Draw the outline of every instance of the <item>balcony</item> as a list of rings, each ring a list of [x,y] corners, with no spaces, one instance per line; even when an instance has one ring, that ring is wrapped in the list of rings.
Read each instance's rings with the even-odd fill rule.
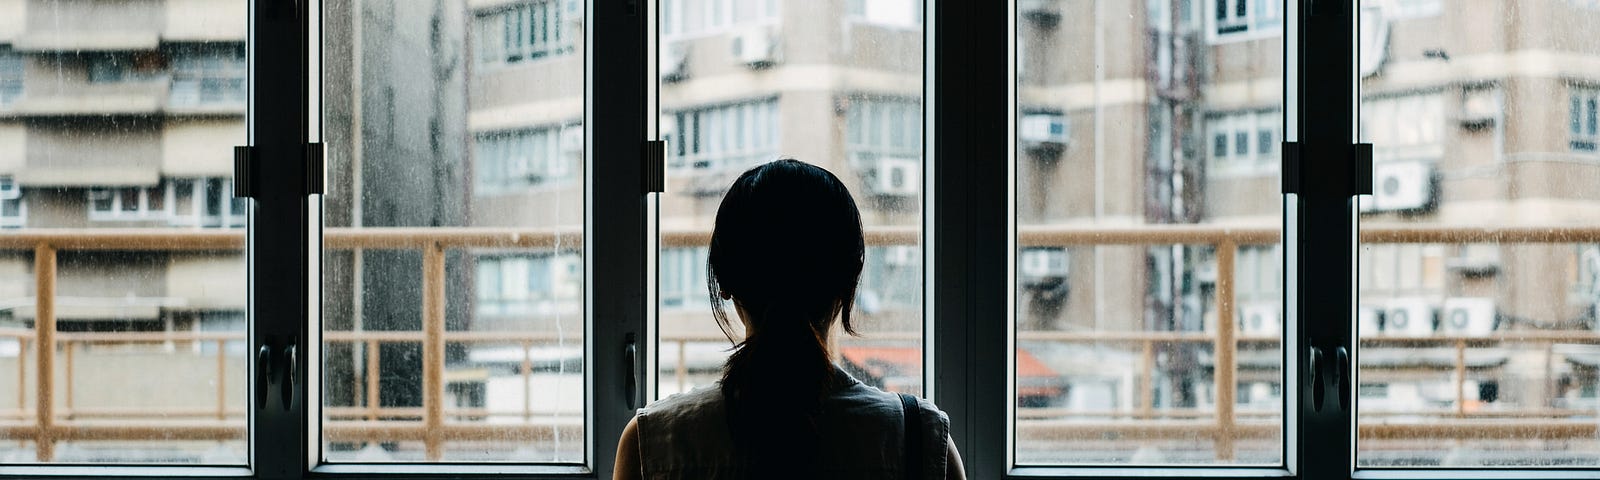
[[[0,329],[0,364],[15,363],[16,408],[0,411],[0,438],[37,441],[38,461],[52,460],[54,442],[177,440],[211,441],[244,439],[246,410],[242,392],[245,334],[194,332],[65,332],[56,330],[56,252],[92,250],[238,253],[244,246],[243,232],[172,230],[35,230],[0,236],[0,252],[32,254],[38,313],[35,329]],[[531,348],[560,340],[582,343],[581,335],[559,338],[551,332],[449,331],[445,324],[446,251],[478,248],[549,249],[582,245],[580,232],[531,229],[326,228],[324,247],[334,251],[372,249],[421,251],[422,329],[411,331],[323,331],[323,345],[359,345],[374,353],[384,344],[421,345],[421,407],[383,407],[378,355],[367,355],[358,374],[359,405],[324,408],[323,435],[330,442],[421,442],[425,459],[440,459],[445,444],[509,438],[548,443],[563,429],[583,428],[581,413],[563,413],[520,398],[520,408],[460,408],[447,405],[447,385],[473,373],[450,370],[445,360],[446,344],[512,346],[522,353],[510,378],[527,386],[532,380]],[[1282,352],[1282,337],[1242,335],[1231,321],[1219,321],[1202,331],[1020,331],[1016,341],[1082,345],[1116,345],[1136,353],[1137,401],[1109,410],[1018,407],[1017,438],[1030,442],[1114,444],[1132,440],[1204,441],[1215,444],[1216,461],[1234,459],[1238,449],[1276,445],[1283,428],[1279,409],[1240,406],[1240,355],[1247,352]],[[1560,380],[1554,354],[1582,362],[1588,347],[1600,345],[1600,334],[1586,330],[1498,330],[1486,336],[1361,337],[1360,345],[1367,350],[1426,349],[1451,360],[1423,367],[1455,383],[1455,400],[1445,408],[1361,413],[1357,430],[1363,443],[1402,445],[1438,440],[1519,442],[1531,439],[1590,443],[1600,431],[1596,406],[1552,403],[1489,409],[1472,409],[1463,388],[1481,351],[1510,347],[1546,353],[1542,371],[1530,373],[1548,385]],[[1202,226],[1022,228],[1020,246],[1109,246],[1210,245],[1218,262],[1214,318],[1234,319],[1234,256],[1241,246],[1272,244],[1280,240],[1276,228]],[[215,383],[190,385],[185,404],[153,408],[84,407],[87,392],[105,388],[87,382],[82,363],[131,348],[150,361],[181,369],[215,368]],[[1600,242],[1600,228],[1366,226],[1360,241],[1371,244],[1551,244]],[[1151,399],[1159,349],[1171,345],[1202,345],[1212,352],[1207,364],[1214,400],[1195,408],[1155,408]],[[873,246],[916,244],[919,232],[911,228],[871,228],[866,241]],[[709,239],[709,230],[663,231],[663,247],[703,246]],[[661,357],[662,382],[683,381],[687,369],[685,357]],[[682,334],[660,338],[683,352],[690,342],[726,342],[718,335]],[[871,332],[873,340],[918,341],[918,332]],[[1363,360],[1360,370],[1378,375],[1395,366]]]

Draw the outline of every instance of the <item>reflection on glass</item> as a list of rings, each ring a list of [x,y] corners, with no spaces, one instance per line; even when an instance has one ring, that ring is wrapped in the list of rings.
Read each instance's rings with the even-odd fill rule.
[[[1600,179],[1595,147],[1597,74],[1567,68],[1600,56],[1600,44],[1591,33],[1600,23],[1600,4],[1576,0],[1486,2],[1472,10],[1445,9],[1446,1],[1366,1],[1361,2],[1362,50],[1361,137],[1374,145],[1374,195],[1361,197],[1359,212],[1363,236],[1358,267],[1358,465],[1372,467],[1566,467],[1600,464],[1594,421],[1600,402],[1600,339],[1594,332],[1600,288],[1600,238],[1572,227],[1593,227],[1600,218],[1600,206],[1590,188]],[[1468,65],[1498,65],[1469,73]],[[1509,18],[1539,19],[1528,23],[1508,22]]]
[[[716,382],[731,346],[712,318],[707,287],[705,234],[709,234],[722,195],[739,173],[778,158],[793,158],[827,168],[848,185],[861,209],[869,246],[853,318],[863,336],[835,338],[837,363],[864,382],[890,390],[921,393],[922,256],[917,231],[921,222],[922,148],[922,4],[912,1],[828,2],[717,0],[663,0],[660,4],[660,137],[667,143],[667,190],[660,198],[661,249],[658,253],[659,358],[658,396],[662,397]]]
[[[1017,197],[1019,244],[1016,260],[1016,462],[1023,465],[1104,464],[1277,464],[1283,461],[1282,263],[1277,234],[1281,221],[1278,165],[1282,118],[1282,2],[1258,0],[1157,0],[1135,1],[1045,0],[1018,4]],[[1138,233],[1177,229],[1178,233],[1154,243]]]
[[[0,395],[0,463],[243,464],[246,460],[246,273],[243,243],[246,203],[231,196],[232,146],[245,142],[246,4],[245,0],[107,3],[0,1],[0,234],[37,233],[47,244],[0,242]],[[198,64],[206,64],[202,78],[223,84],[218,95],[186,96]],[[63,243],[101,235],[106,246],[88,249]],[[137,228],[149,240],[113,234]],[[202,246],[194,240],[219,237],[216,246]],[[54,295],[39,296],[41,284]]]
[[[322,418],[324,459],[340,463],[457,462],[578,463],[584,462],[583,254],[580,238],[584,211],[583,2],[576,0],[522,0],[487,2],[459,0],[334,0],[325,2],[323,119],[329,158],[325,219]]]

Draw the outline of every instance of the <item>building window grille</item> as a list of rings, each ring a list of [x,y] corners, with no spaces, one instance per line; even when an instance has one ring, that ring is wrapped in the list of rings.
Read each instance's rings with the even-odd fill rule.
[[[24,61],[22,55],[7,47],[0,47],[0,107],[4,107],[16,101],[23,94],[24,82]]]
[[[478,182],[480,193],[497,193],[569,181],[575,178],[577,164],[582,161],[583,126],[574,124],[563,127],[556,126],[479,135],[476,139]]]
[[[778,103],[776,99],[763,100],[682,110],[668,114],[672,127],[663,132],[668,142],[669,165],[675,168],[685,168],[697,171],[721,171],[752,166],[761,161],[772,159],[777,151],[779,135]]]
[[[563,0],[546,0],[516,4],[487,13],[479,14],[476,19],[478,50],[481,63],[508,65],[571,53],[573,49],[573,38],[577,33],[568,30],[567,18],[578,19],[582,16],[569,13]]]
[[[246,100],[246,77],[248,69],[244,45],[190,45],[171,49],[169,53],[172,59],[172,84],[169,102],[176,106],[191,106],[225,104],[243,104]]]
[[[1569,101],[1569,129],[1570,147],[1573,152],[1596,153],[1597,138],[1600,134],[1600,89],[1589,87],[1574,87]]]
[[[1277,151],[1280,138],[1281,113],[1276,110],[1235,112],[1215,114],[1207,119],[1208,138],[1211,143],[1211,165],[1213,173],[1220,176],[1268,174],[1276,172],[1278,156]]]

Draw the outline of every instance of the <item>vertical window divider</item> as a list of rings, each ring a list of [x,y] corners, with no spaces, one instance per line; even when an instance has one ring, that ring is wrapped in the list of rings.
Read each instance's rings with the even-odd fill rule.
[[[250,361],[251,372],[270,372],[266,375],[252,375],[248,424],[251,466],[257,478],[299,478],[309,470],[308,403],[308,335],[314,277],[310,262],[319,254],[309,215],[310,201],[305,191],[308,168],[303,156],[313,112],[309,112],[311,24],[317,17],[306,2],[258,1],[252,3],[249,44],[249,143],[257,150],[261,164],[271,167],[254,169],[259,188],[253,195],[247,239],[249,289],[248,312],[251,352],[260,352]]]
[[[1302,0],[1298,17],[1300,28],[1295,47],[1300,61],[1289,67],[1298,70],[1297,118],[1301,165],[1298,201],[1288,206],[1295,209],[1295,230],[1296,252],[1315,252],[1296,255],[1298,277],[1295,284],[1300,304],[1285,307],[1298,309],[1293,368],[1300,368],[1296,448],[1301,476],[1307,480],[1348,479],[1354,470],[1355,455],[1354,390],[1341,373],[1351,371],[1355,362],[1352,321],[1355,309],[1355,218],[1354,157],[1357,63],[1355,3],[1347,0]]]
[[[1010,282],[1007,265],[1010,254],[1008,198],[1008,161],[976,161],[1003,157],[1009,149],[1009,58],[994,53],[1009,51],[1008,18],[1014,7],[1000,8],[980,2],[926,2],[925,96],[931,122],[923,129],[933,175],[924,175],[930,224],[926,241],[933,253],[927,279],[931,325],[927,349],[932,357],[933,398],[951,419],[951,436],[962,455],[969,478],[1001,478],[1009,467],[1010,441],[1007,429],[1011,386],[1009,365],[1013,360],[1008,294]]]
[[[585,310],[590,317],[586,323],[586,426],[588,464],[598,478],[609,478],[613,473],[617,440],[638,407],[643,407],[647,380],[646,359],[654,354],[647,333],[646,250],[651,232],[646,229],[648,196],[644,188],[644,142],[650,139],[646,119],[651,109],[646,96],[651,78],[647,68],[648,22],[653,21],[646,0],[608,1],[590,0],[585,56],[586,152],[590,152],[590,164],[585,168],[587,205],[585,216],[584,259],[586,265]],[[633,355],[623,354],[631,346]]]

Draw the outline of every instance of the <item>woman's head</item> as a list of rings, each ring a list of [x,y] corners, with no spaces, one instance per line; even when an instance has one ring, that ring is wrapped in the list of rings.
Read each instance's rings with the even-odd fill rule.
[[[730,300],[737,305],[752,335],[781,334],[810,330],[821,337],[827,333],[835,316],[840,318],[846,331],[854,334],[849,315],[863,266],[865,250],[859,209],[843,183],[829,171],[797,160],[787,159],[764,164],[739,175],[723,199],[716,215],[708,259],[709,291],[718,323],[726,330],[730,327],[723,301]]]
[[[728,333],[730,328],[725,301],[734,302],[748,330],[726,363],[721,386],[736,442],[755,465],[772,464],[783,458],[806,458],[818,451],[820,441],[811,420],[825,394],[839,382],[825,340],[835,318],[840,318],[845,331],[854,334],[849,315],[863,265],[865,249],[859,211],[843,182],[824,169],[794,160],[778,160],[744,172],[733,184],[719,207],[710,244],[708,284],[716,321]]]

